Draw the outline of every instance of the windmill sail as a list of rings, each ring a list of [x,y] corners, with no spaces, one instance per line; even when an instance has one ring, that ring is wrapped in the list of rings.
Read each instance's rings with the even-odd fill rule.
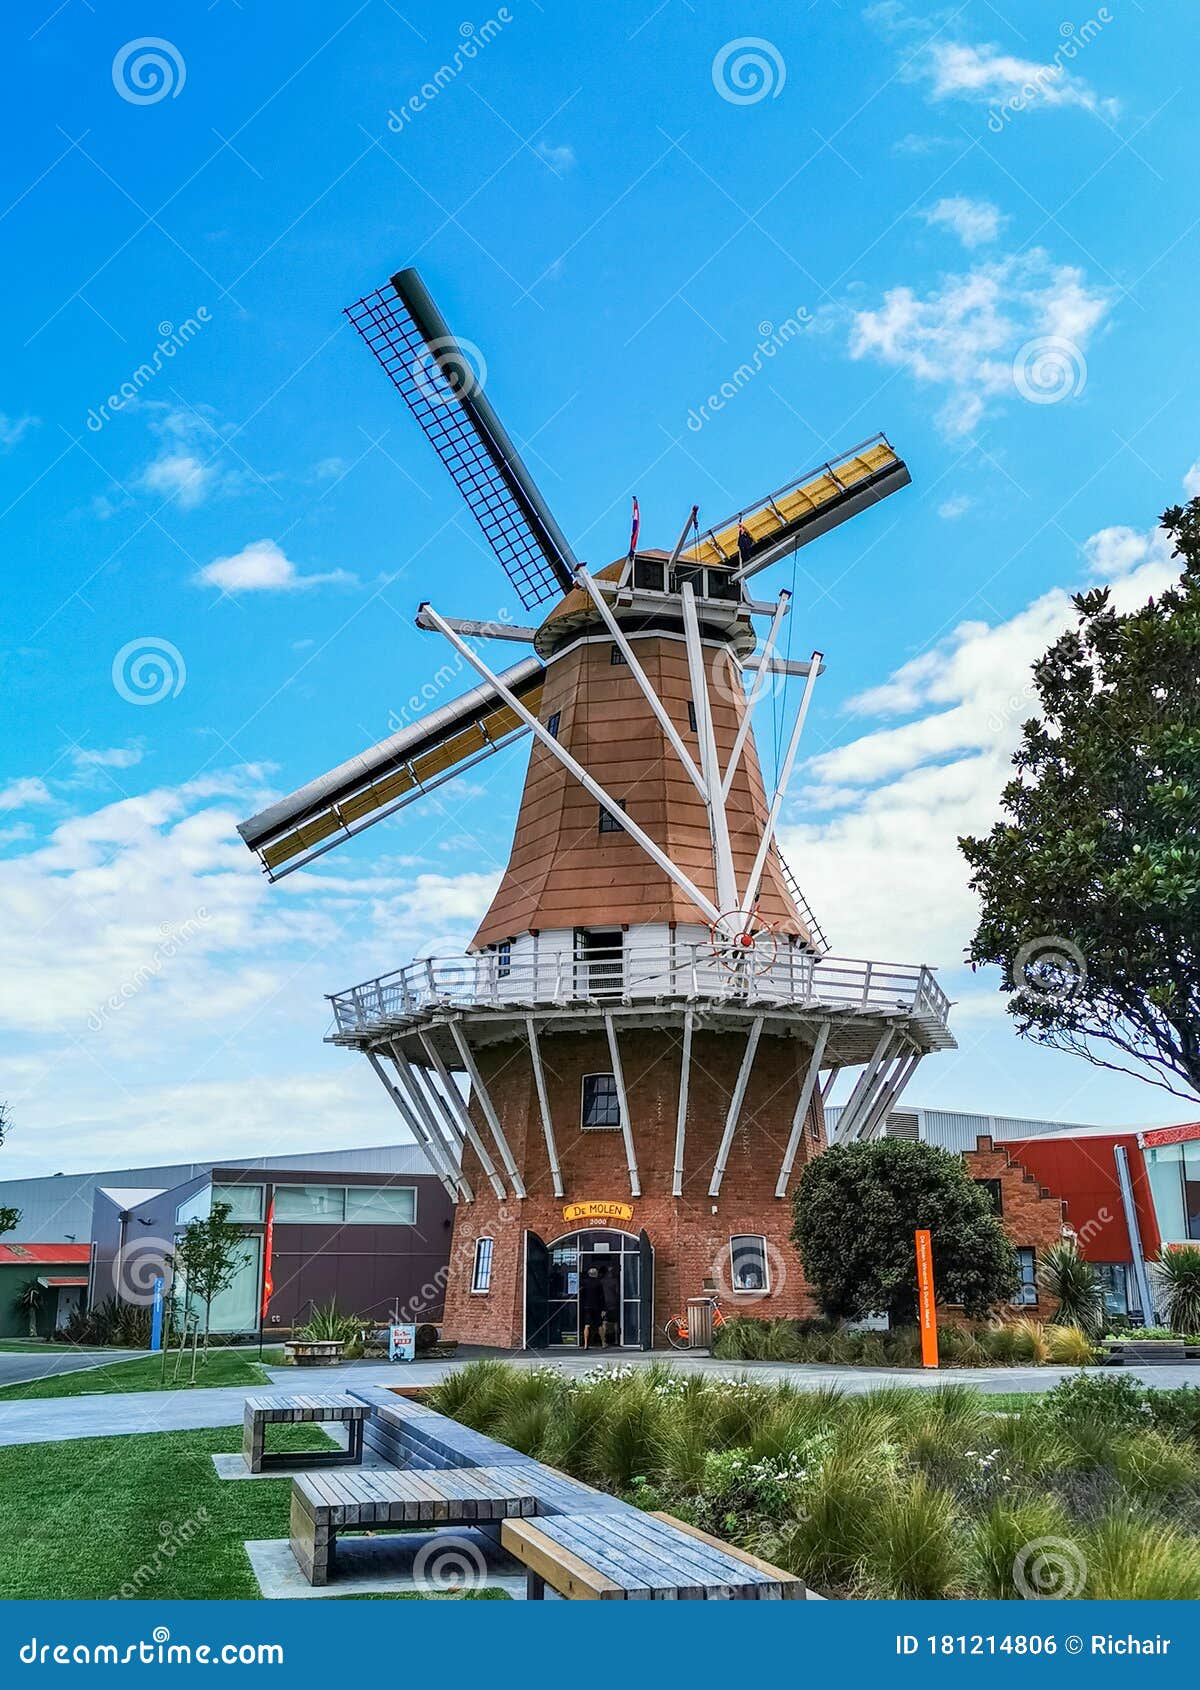
[[[735,564],[735,577],[745,580],[784,555],[809,542],[910,482],[909,470],[882,433],[801,476],[701,535],[698,544],[683,554],[685,561],[703,564]]]
[[[409,268],[393,277],[389,286],[362,298],[345,313],[391,379],[445,465],[526,609],[571,590],[577,560],[489,401],[473,365],[451,333],[416,271]]]
[[[523,735],[528,730],[492,686],[483,683],[274,804],[237,828],[248,847],[257,853],[271,881],[278,880],[333,848],[343,839],[361,831]],[[535,714],[541,701],[544,671],[537,657],[527,657],[498,677]]]

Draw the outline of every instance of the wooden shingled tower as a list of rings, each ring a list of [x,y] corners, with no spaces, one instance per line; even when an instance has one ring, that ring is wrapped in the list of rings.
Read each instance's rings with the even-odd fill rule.
[[[763,1316],[807,1313],[809,1300],[789,1234],[791,1188],[805,1162],[827,1144],[822,1101],[842,1069],[853,1072],[836,1137],[848,1143],[876,1133],[925,1053],[950,1046],[947,1000],[927,967],[835,959],[778,847],[776,829],[823,656],[792,663],[775,652],[791,599],[755,600],[749,583],[774,562],[907,483],[908,470],[882,435],[805,474],[706,531],[691,513],[671,551],[642,549],[636,524],[627,556],[593,573],[576,559],[466,358],[414,271],[403,272],[348,313],[448,468],[535,626],[461,620],[423,603],[417,625],[439,634],[480,677],[477,686],[244,823],[239,830],[272,879],[283,877],[527,733],[533,740],[508,866],[465,956],[424,958],[332,996],[335,1042],[364,1054],[457,1205],[443,1330],[458,1341],[542,1349],[580,1342],[580,1286],[595,1268],[623,1345],[650,1348],[688,1298],[714,1288],[730,1306]],[[751,721],[764,686],[803,680],[772,792],[763,785]],[[518,662],[496,670],[483,652],[502,639],[527,648]]]

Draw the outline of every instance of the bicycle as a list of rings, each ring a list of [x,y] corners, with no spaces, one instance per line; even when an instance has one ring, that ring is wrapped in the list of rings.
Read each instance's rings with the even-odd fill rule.
[[[689,1331],[686,1315],[679,1314],[669,1318],[663,1330],[671,1347],[681,1350],[689,1348]],[[712,1327],[714,1334],[725,1324],[726,1319],[721,1308],[719,1297],[712,1295],[707,1298],[712,1307]]]

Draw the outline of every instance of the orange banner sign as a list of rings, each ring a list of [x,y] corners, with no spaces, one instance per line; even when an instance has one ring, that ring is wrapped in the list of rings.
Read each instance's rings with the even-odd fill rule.
[[[612,1220],[631,1221],[633,1216],[633,1207],[620,1201],[590,1200],[567,1204],[562,1210],[564,1221]]]
[[[929,1230],[916,1230],[915,1237],[918,1292],[918,1306],[923,1366],[936,1368],[938,1364],[938,1347],[931,1236]]]

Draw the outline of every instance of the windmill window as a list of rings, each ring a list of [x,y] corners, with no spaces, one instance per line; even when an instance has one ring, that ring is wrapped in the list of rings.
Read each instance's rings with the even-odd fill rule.
[[[496,948],[497,962],[497,978],[507,978],[511,973],[511,941],[506,941],[498,944]]]
[[[610,648],[610,665],[626,665],[627,660],[619,645],[613,643]]]
[[[634,586],[640,589],[663,592],[665,584],[665,565],[660,561],[637,559],[634,566]]]
[[[1018,1261],[1019,1275],[1019,1284],[1017,1293],[1013,1300],[1018,1305],[1035,1305],[1038,1301],[1038,1290],[1036,1274],[1036,1251],[1031,1247],[1018,1247],[1015,1252]]]
[[[769,1269],[765,1237],[761,1235],[733,1235],[730,1240],[731,1285],[734,1292],[756,1293],[769,1291]]]
[[[561,717],[561,712],[556,711],[550,716],[546,725],[547,731],[551,737],[557,739],[558,735]]]
[[[475,1243],[471,1290],[473,1294],[486,1294],[490,1289],[494,1243],[492,1237],[484,1236],[477,1239]]]
[[[687,700],[687,708],[689,728],[692,733],[697,733],[698,729],[695,705],[692,700]]]
[[[621,1124],[619,1096],[617,1090],[615,1076],[610,1073],[584,1075],[582,1085],[581,1127],[586,1130],[601,1130],[619,1128]]]
[[[602,804],[599,808],[599,830],[600,834],[623,832],[625,831],[622,821]],[[626,803],[622,800],[620,806],[622,813],[626,808]]]

